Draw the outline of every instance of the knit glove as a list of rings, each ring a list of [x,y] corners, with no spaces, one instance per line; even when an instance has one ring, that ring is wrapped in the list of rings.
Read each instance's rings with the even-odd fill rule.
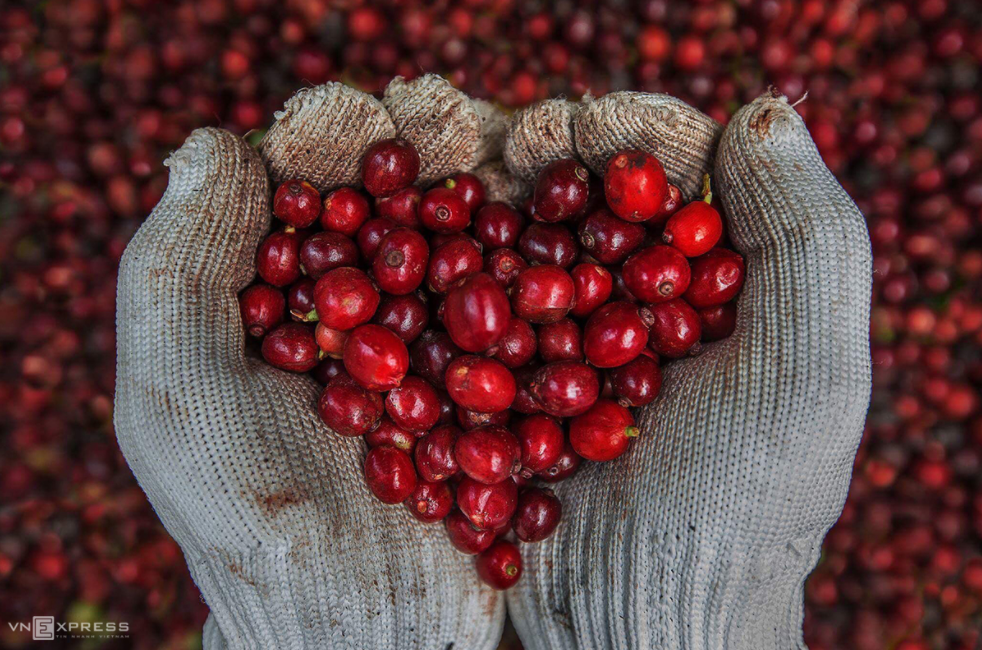
[[[725,131],[715,121],[668,96],[622,92],[577,104],[555,99],[529,108],[511,120],[504,160],[516,176],[531,181],[539,169],[556,158],[577,157],[601,175],[609,156],[625,148],[645,149],[662,161],[669,178],[691,200],[705,172],[712,171],[715,191],[722,197],[731,241],[746,260],[746,283],[739,301],[736,331],[728,340],[705,346],[701,355],[665,366],[661,397],[637,414],[641,434],[627,454],[610,463],[585,463],[576,475],[555,487],[564,509],[562,524],[548,541],[523,546],[524,577],[508,594],[509,611],[526,649],[802,649],[803,582],[818,560],[823,537],[842,510],[869,400],[871,374],[868,336],[872,257],[867,230],[860,212],[824,165],[802,121],[783,96],[765,95],[739,111]]]
[[[421,184],[477,165],[499,154],[506,120],[488,104],[469,99],[439,77],[426,76],[409,83],[396,79],[381,101],[336,83],[302,91],[289,101],[256,150],[231,133],[215,128],[196,130],[169,159],[170,179],[166,193],[125,251],[118,276],[118,351],[115,422],[120,448],[167,530],[182,548],[191,573],[211,611],[204,633],[204,648],[490,649],[497,646],[504,618],[504,599],[476,579],[472,558],[460,554],[448,543],[443,527],[418,523],[405,508],[383,506],[371,495],[363,480],[364,441],[334,435],[315,413],[319,387],[310,377],[284,373],[247,354],[237,295],[254,278],[256,248],[270,227],[270,183],[299,176],[325,192],[341,185],[359,185],[360,158],[371,143],[397,134],[414,143],[421,157]]]

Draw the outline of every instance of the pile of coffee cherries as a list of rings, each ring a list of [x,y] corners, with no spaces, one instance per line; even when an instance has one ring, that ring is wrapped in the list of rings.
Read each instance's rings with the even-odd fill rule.
[[[413,516],[426,523],[444,521],[451,543],[462,552],[477,555],[477,574],[493,588],[508,589],[521,576],[521,556],[509,533],[524,543],[547,539],[560,522],[562,507],[554,492],[539,486],[563,480],[576,472],[582,460],[609,461],[623,455],[639,432],[630,408],[650,404],[661,387],[660,362],[698,353],[701,342],[723,339],[735,329],[735,303],[744,279],[744,259],[723,244],[723,223],[706,178],[703,198],[685,205],[656,158],[642,151],[621,151],[612,157],[601,180],[575,159],[558,160],[540,171],[532,198],[520,210],[500,202],[485,202],[485,189],[474,175],[461,172],[424,190],[415,185],[421,161],[411,143],[392,138],[372,145],[361,164],[364,192],[344,186],[324,196],[303,180],[289,180],[276,189],[272,211],[286,225],[268,236],[258,248],[257,267],[261,281],[241,293],[241,313],[247,333],[261,339],[262,356],[275,367],[292,372],[311,372],[325,387],[317,403],[321,419],[339,436],[364,436],[369,448],[364,464],[364,477],[372,493],[386,504],[406,503]]]

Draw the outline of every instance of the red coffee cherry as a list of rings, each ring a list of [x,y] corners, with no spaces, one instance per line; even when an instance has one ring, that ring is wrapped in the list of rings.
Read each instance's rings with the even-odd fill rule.
[[[508,408],[514,399],[516,392],[516,385],[512,373],[501,363],[493,359],[472,355],[467,355],[455,359],[448,367],[446,377],[446,387],[453,401],[466,409],[480,413],[494,413]]]
[[[454,504],[453,490],[446,482],[429,482],[418,480],[415,488],[406,501],[408,509],[415,518],[425,523],[435,523],[443,520],[450,512]]]
[[[549,222],[557,222],[572,219],[578,216],[586,206],[589,193],[589,172],[581,163],[572,159],[561,159],[548,164],[538,175],[533,198],[534,210],[533,217],[538,220]]]
[[[457,424],[465,431],[467,431],[484,426],[489,426],[494,425],[507,427],[511,418],[511,411],[508,409],[492,413],[480,413],[475,411],[471,411],[460,406],[455,406],[455,416]]]
[[[526,365],[535,356],[537,348],[537,339],[536,334],[529,323],[519,318],[512,318],[504,335],[489,351],[493,357],[509,368],[516,368]]]
[[[501,286],[490,276],[484,273],[479,273],[468,278],[461,284],[450,290],[444,305],[443,323],[454,343],[465,351],[472,352],[480,352],[489,348],[501,339],[512,317],[508,298]]]
[[[626,364],[610,370],[608,375],[610,379],[611,387],[614,395],[622,406],[631,407],[638,407],[646,405],[654,400],[661,388],[662,376],[659,365],[657,360],[643,354]]]
[[[508,479],[492,485],[482,484],[469,477],[465,476],[458,485],[457,492],[458,507],[466,515],[473,525],[482,530],[496,530],[508,523],[515,510],[517,503],[517,487],[514,481]]]
[[[484,258],[484,270],[504,289],[510,288],[520,273],[528,267],[528,263],[514,250],[502,248],[494,251]]]
[[[571,361],[561,361],[545,365],[536,372],[530,386],[532,395],[536,401],[545,412],[556,417],[570,417],[584,413],[595,403],[600,393],[599,379],[596,371],[583,363]]]
[[[668,193],[668,187],[666,175],[659,161],[649,154],[641,151],[630,150],[621,152],[612,157],[608,163],[604,179],[605,198],[610,208],[618,217],[628,221],[637,222],[649,220],[660,210]]]
[[[305,239],[300,248],[300,260],[301,270],[312,279],[317,280],[330,270],[341,267],[358,265],[359,259],[359,251],[355,242],[345,235],[334,232],[318,232]]]
[[[549,483],[555,483],[566,479],[575,474],[582,462],[582,458],[578,455],[568,441],[567,441],[559,458],[553,466],[537,474],[540,479]]]
[[[365,222],[358,232],[356,239],[357,244],[363,258],[369,262],[373,261],[377,250],[382,238],[390,232],[400,226],[389,219],[383,218],[374,218]]]
[[[475,527],[467,517],[459,510],[454,510],[444,519],[448,536],[451,542],[456,549],[468,555],[475,555],[490,547],[496,537],[496,532],[492,530],[482,530]]]
[[[407,453],[394,447],[388,446],[379,446],[369,450],[364,463],[364,472],[367,485],[375,496],[384,503],[391,504],[402,503],[412,495],[416,487],[417,478],[412,461]]]
[[[556,419],[544,414],[535,414],[521,419],[513,428],[514,433],[518,440],[521,447],[521,474],[529,479],[533,474],[547,470],[558,461],[562,453],[565,442],[565,436],[562,428]]]
[[[417,293],[411,293],[399,296],[384,295],[371,322],[385,327],[393,332],[408,345],[417,339],[427,326],[429,319],[429,311],[426,304]]]
[[[516,396],[510,408],[517,413],[528,415],[539,413],[542,409],[532,395],[532,385],[534,377],[540,366],[534,362],[513,371],[517,387]]]
[[[529,264],[555,265],[565,268],[571,267],[577,260],[580,252],[578,243],[572,231],[563,224],[533,223],[526,228],[519,240],[518,249],[521,254]]]
[[[458,438],[453,452],[461,470],[469,477],[483,484],[492,485],[508,479],[521,468],[521,451],[518,440],[510,431],[500,426],[483,426],[464,432]]]
[[[513,586],[520,579],[522,572],[522,562],[520,553],[516,544],[498,539],[489,548],[478,555],[476,561],[476,569],[481,580],[496,590],[505,590]]]
[[[347,374],[339,374],[328,382],[318,401],[318,411],[322,421],[338,435],[353,437],[363,435],[378,427],[383,413],[383,402],[380,393],[367,390],[353,381]]]
[[[296,228],[307,228],[315,222],[320,214],[321,206],[320,194],[310,183],[296,179],[291,179],[278,186],[273,199],[273,214],[287,224]]]
[[[430,258],[427,273],[427,284],[430,290],[435,293],[444,294],[454,285],[462,280],[482,271],[484,262],[479,245],[471,238],[461,238],[443,244],[434,250]]]
[[[357,327],[349,335],[344,345],[343,358],[346,371],[357,383],[370,390],[386,391],[399,386],[408,371],[409,359],[408,351],[401,339],[389,330],[378,325],[369,324]]]
[[[257,284],[247,288],[240,296],[239,300],[241,317],[246,331],[252,336],[260,338],[283,321],[286,304],[284,297],[281,291],[268,284]]]
[[[440,425],[419,439],[415,451],[415,461],[420,477],[430,482],[447,480],[459,471],[459,466],[453,453],[457,438],[461,433],[460,429],[452,425]]]
[[[645,227],[650,228],[661,228],[672,215],[679,210],[682,205],[682,198],[681,190],[675,185],[669,183],[667,195],[662,205],[652,218],[644,222]]]
[[[529,267],[517,276],[511,292],[511,303],[516,315],[528,321],[541,324],[555,322],[564,318],[575,303],[575,286],[569,274],[560,267],[551,265]]]
[[[301,235],[290,228],[272,233],[261,243],[257,252],[256,264],[258,273],[265,282],[277,287],[283,287],[291,284],[300,278],[300,255]]]
[[[524,219],[519,212],[506,204],[501,202],[494,202],[486,205],[478,211],[475,220],[475,237],[489,251],[501,248],[514,248],[518,242],[524,226]]]
[[[731,302],[720,305],[704,308],[697,310],[702,330],[702,340],[707,342],[720,340],[729,337],[735,329],[737,312],[735,304]]]
[[[372,145],[367,151],[362,161],[362,181],[366,190],[374,197],[387,197],[412,184],[418,175],[420,166],[420,159],[413,144],[401,139],[387,139]]]
[[[443,186],[455,192],[466,204],[472,213],[480,208],[485,203],[485,189],[482,182],[473,174],[464,172],[460,172],[444,180]]]
[[[319,363],[318,350],[312,327],[297,323],[285,323],[280,325],[267,334],[263,341],[261,349],[263,358],[270,364],[279,369],[300,373],[312,370]]]
[[[421,225],[419,217],[419,207],[423,193],[418,187],[410,186],[398,191],[391,196],[375,199],[375,210],[376,216],[390,220],[398,226],[414,229],[419,229]]]
[[[368,220],[371,215],[368,199],[355,189],[348,187],[341,187],[328,194],[325,198],[323,204],[323,209],[320,215],[320,222],[325,231],[340,233],[348,237],[354,237],[363,224]]]
[[[648,329],[636,304],[620,301],[606,304],[591,315],[584,330],[583,349],[587,360],[597,368],[610,368],[623,365],[638,356],[648,342]]]
[[[573,419],[570,424],[569,440],[577,454],[588,460],[599,461],[609,461],[621,456],[627,449],[631,439],[639,434],[633,417],[628,409],[611,400],[602,399],[598,401],[589,410]]]
[[[681,296],[689,286],[691,275],[689,263],[681,253],[672,247],[661,245],[654,245],[641,250],[629,257],[623,268],[623,279],[627,289],[639,300],[651,303],[665,302]]]
[[[608,208],[602,208],[593,212],[581,222],[577,230],[580,243],[585,251],[602,264],[620,264],[643,243],[647,231],[642,225],[625,221],[617,217]]]
[[[512,525],[517,537],[522,541],[528,543],[533,543],[541,541],[549,537],[560,523],[562,512],[561,502],[550,489],[533,488],[526,488],[520,493],[515,514],[512,520]]]
[[[437,187],[426,192],[423,196],[420,204],[419,215],[422,225],[428,229],[438,233],[452,233],[464,230],[470,223],[470,209],[464,199],[452,190],[442,187]]]
[[[719,241],[723,232],[722,220],[718,212],[706,201],[693,201],[674,214],[667,222],[661,239],[667,244],[671,245],[687,257],[696,257],[710,251]],[[711,201],[711,193],[707,196]]]
[[[370,320],[375,313],[381,299],[379,294],[369,277],[361,270],[351,267],[341,267],[330,271],[320,278],[315,286],[314,299],[319,318],[326,326],[343,331],[351,329]]]
[[[336,330],[328,327],[322,322],[318,322],[315,329],[315,339],[318,346],[323,353],[332,358],[341,359],[343,355],[343,347],[348,335],[347,331]]]
[[[420,233],[406,228],[397,228],[385,235],[379,245],[372,266],[373,275],[381,290],[394,295],[404,295],[416,290],[422,283],[425,277],[429,258],[429,245]]]
[[[407,375],[399,386],[389,391],[385,401],[385,408],[386,412],[395,424],[402,428],[412,432],[426,432],[436,425],[440,415],[440,401],[436,390],[422,378]]]
[[[307,277],[303,277],[290,286],[287,292],[287,307],[294,321],[303,322],[309,322],[313,319],[309,318],[310,312],[315,311],[315,306],[313,297],[314,289],[316,282],[312,279]]]
[[[613,278],[610,272],[601,266],[583,262],[572,269],[571,276],[574,282],[575,296],[574,304],[570,312],[572,316],[582,318],[590,315],[610,298],[613,290]]]
[[[743,285],[745,276],[744,259],[737,253],[728,249],[716,248],[698,258],[692,260],[692,281],[683,296],[688,303],[697,309],[719,305],[728,302],[736,297]]]
[[[649,332],[649,344],[652,350],[660,355],[671,358],[680,358],[696,350],[701,336],[701,325],[697,312],[682,299],[677,299],[664,303],[650,305],[647,309],[651,316],[651,324]]]
[[[398,426],[387,416],[383,416],[375,429],[366,433],[365,438],[366,443],[371,447],[375,447],[383,445],[389,445],[397,448],[409,454],[413,453],[417,440],[416,436],[411,432],[404,429]]]
[[[541,325],[538,329],[538,335],[537,346],[539,355],[546,363],[565,360],[581,361],[584,357],[583,350],[583,333],[579,326],[568,318],[553,323]]]
[[[438,388],[445,388],[446,371],[452,360],[465,353],[453,343],[448,334],[432,330],[428,330],[423,332],[413,344],[411,350],[411,367],[414,373],[422,377]]]

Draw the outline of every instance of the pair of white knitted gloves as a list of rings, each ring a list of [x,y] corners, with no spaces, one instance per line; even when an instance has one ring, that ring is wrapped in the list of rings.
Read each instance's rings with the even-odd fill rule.
[[[802,121],[783,97],[767,94],[740,110],[727,128],[670,96],[621,92],[578,103],[552,99],[508,118],[432,75],[411,82],[393,81],[382,101],[335,83],[303,91],[289,101],[256,150],[234,134],[212,128],[195,131],[169,161],[168,190],[125,251],[119,274],[116,430],[122,451],[162,521],[180,546],[211,612],[204,631],[204,648],[277,648],[487,650],[497,646],[507,607],[526,649],[701,648],[802,648],[803,581],[819,559],[821,540],[842,509],[869,399],[870,363],[868,344],[871,256],[864,218],[822,162]],[[421,153],[423,183],[460,171],[477,170],[493,199],[517,200],[540,168],[556,158],[575,156],[601,174],[608,156],[626,147],[648,150],[663,162],[669,178],[691,199],[708,170],[725,207],[731,239],[748,264],[735,334],[695,357],[667,365],[662,395],[637,415],[642,432],[627,455],[610,463],[585,465],[558,488],[565,518],[551,539],[522,547],[526,573],[509,593],[493,592],[476,579],[472,558],[454,551],[441,527],[419,523],[403,508],[381,505],[362,480],[363,440],[335,436],[316,416],[318,387],[310,377],[287,374],[247,355],[236,295],[253,279],[256,246],[270,227],[270,187],[291,176],[309,180],[322,191],[358,183],[361,154],[373,141],[397,135],[410,140]]]

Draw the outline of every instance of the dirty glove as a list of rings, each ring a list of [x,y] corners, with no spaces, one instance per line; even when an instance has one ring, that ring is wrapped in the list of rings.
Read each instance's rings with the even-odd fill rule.
[[[400,134],[420,151],[422,183],[462,170],[470,170],[500,153],[505,121],[490,105],[472,101],[438,77],[426,76],[409,83],[393,81],[382,102],[336,83],[302,91],[288,102],[256,151],[240,138],[220,129],[199,129],[169,158],[170,178],[166,193],[126,250],[120,268],[118,292],[118,359],[115,422],[120,448],[163,523],[181,547],[193,577],[211,610],[204,634],[204,648],[481,649],[496,648],[504,619],[504,600],[478,581],[471,558],[458,553],[448,542],[443,527],[418,523],[404,508],[383,506],[370,494],[362,476],[363,440],[336,436],[317,418],[318,385],[308,376],[289,375],[247,355],[236,295],[254,278],[256,248],[270,227],[270,185],[294,176],[308,180],[323,192],[342,185],[358,185],[361,156],[372,142]]]
[[[515,175],[530,182],[538,170],[555,158],[576,156],[601,175],[610,156],[625,148],[644,149],[662,160],[670,181],[693,199],[703,174],[712,170],[714,186],[726,209],[728,233],[748,264],[735,333],[725,341],[705,346],[700,356],[666,365],[661,397],[637,414],[641,433],[627,454],[607,464],[588,463],[555,489],[563,502],[564,520],[550,540],[523,546],[525,576],[508,594],[509,611],[526,649],[802,649],[803,583],[819,558],[822,539],[842,509],[871,391],[868,329],[871,280],[870,243],[862,215],[823,163],[801,119],[783,97],[767,94],[739,111],[725,131],[714,121],[672,97],[615,92],[579,105],[558,99],[535,105],[512,118],[504,160]]]

